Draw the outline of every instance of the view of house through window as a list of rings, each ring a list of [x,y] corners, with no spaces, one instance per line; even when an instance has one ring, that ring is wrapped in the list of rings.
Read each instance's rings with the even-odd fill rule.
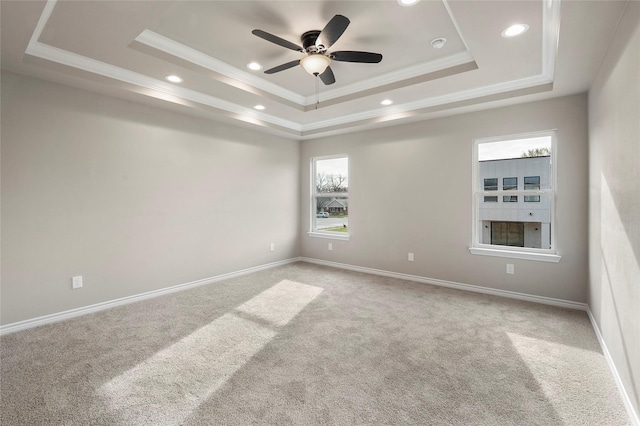
[[[518,138],[475,140],[475,155],[476,161],[474,182],[475,215],[474,219],[475,227],[474,246],[499,246],[503,248],[517,247],[549,251],[553,249],[553,164],[552,154],[554,133],[549,132]]]
[[[313,192],[312,201],[312,231],[347,236],[349,231],[348,222],[349,209],[348,188],[348,156],[333,156],[331,157],[320,157],[312,159]]]

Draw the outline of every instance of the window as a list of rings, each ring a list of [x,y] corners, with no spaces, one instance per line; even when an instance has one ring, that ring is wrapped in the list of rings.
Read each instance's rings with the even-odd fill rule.
[[[348,221],[349,211],[348,180],[348,156],[336,156],[312,158],[311,162],[312,176],[311,181],[312,191],[310,229],[309,235],[328,238],[349,239],[349,225]]]
[[[503,178],[503,190],[506,191],[513,191],[517,190],[517,177],[509,177],[507,178]],[[518,197],[514,195],[509,195],[507,196],[503,196],[503,202],[516,202],[518,201]]]
[[[484,181],[484,191],[497,191],[498,189],[498,179],[496,178],[485,178]],[[496,202],[498,201],[498,197],[496,196],[485,196],[484,198],[484,202]]]
[[[498,245],[524,247],[524,222],[491,222],[491,244]]]
[[[540,190],[540,176],[524,176],[524,190]],[[524,196],[524,202],[540,202],[540,198],[539,194],[534,196]]]
[[[555,248],[555,162],[553,156],[555,149],[555,132],[550,131],[515,136],[480,139],[474,141],[473,184],[473,242],[470,251],[475,254],[509,257],[556,262],[560,260]],[[501,180],[501,187],[497,186]]]

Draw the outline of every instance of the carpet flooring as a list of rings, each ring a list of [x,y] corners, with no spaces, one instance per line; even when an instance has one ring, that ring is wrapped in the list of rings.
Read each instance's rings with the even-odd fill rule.
[[[49,325],[10,334],[0,338],[0,424],[5,425],[325,425],[419,424],[424,425],[626,425],[630,423],[586,313],[299,262]]]

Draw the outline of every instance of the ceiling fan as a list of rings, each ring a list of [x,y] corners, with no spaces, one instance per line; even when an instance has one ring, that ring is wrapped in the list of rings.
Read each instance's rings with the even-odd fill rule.
[[[314,30],[305,32],[301,37],[303,47],[282,38],[258,29],[251,31],[254,35],[280,46],[306,54],[302,59],[288,62],[264,71],[267,74],[272,74],[300,65],[309,73],[320,78],[325,85],[329,85],[335,83],[335,77],[329,65],[332,60],[344,62],[369,63],[379,63],[382,59],[382,55],[378,53],[355,51],[338,51],[330,53],[326,51],[339,39],[351,21],[343,15],[335,15],[327,24],[322,31]]]

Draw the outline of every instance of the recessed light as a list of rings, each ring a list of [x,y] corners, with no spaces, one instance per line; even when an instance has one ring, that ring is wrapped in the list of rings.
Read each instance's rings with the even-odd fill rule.
[[[248,68],[252,70],[257,71],[262,69],[262,65],[256,62],[252,62],[248,64],[247,63],[247,68]]]
[[[508,38],[517,36],[522,34],[528,30],[529,26],[526,24],[514,24],[507,28],[501,33],[502,37]]]
[[[380,101],[381,105],[387,106],[393,104],[393,101],[389,99],[384,99],[386,100]]]
[[[264,110],[267,108],[263,105],[258,104],[260,105],[256,105],[255,104],[254,109],[259,110]]]
[[[419,2],[421,0],[397,0],[400,5],[403,6],[412,6]]]
[[[437,39],[433,39],[431,42],[432,47],[436,49],[440,49],[444,46],[446,42],[446,38],[435,38]]]
[[[183,81],[184,80],[180,77],[175,75],[170,75],[165,77],[166,80],[173,83],[182,83]]]

